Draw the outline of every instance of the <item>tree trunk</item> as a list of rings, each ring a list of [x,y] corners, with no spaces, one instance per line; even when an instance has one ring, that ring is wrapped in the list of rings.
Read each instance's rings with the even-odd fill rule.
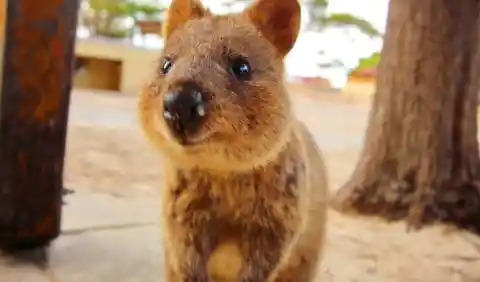
[[[480,233],[480,162],[478,145],[476,112],[480,62],[478,41],[479,35],[479,5],[477,0],[390,0],[386,35],[377,80],[377,88],[363,150],[353,176],[338,193],[332,203],[335,208],[345,212],[355,212],[368,215],[378,215],[390,220],[406,219],[409,227],[419,228],[426,224],[437,222],[449,223]]]

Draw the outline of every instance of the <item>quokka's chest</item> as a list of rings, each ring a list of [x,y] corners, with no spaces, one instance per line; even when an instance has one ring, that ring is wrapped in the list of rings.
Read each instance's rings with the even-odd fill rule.
[[[239,220],[268,215],[273,213],[286,212],[290,209],[294,208],[298,202],[304,181],[300,174],[296,175],[278,175],[277,173],[276,177],[269,177],[254,175],[221,179],[211,179],[207,177],[191,177],[179,175],[178,179],[168,189],[166,202],[167,212],[186,217],[193,216],[197,217],[202,215],[210,218],[214,217],[229,220]]]

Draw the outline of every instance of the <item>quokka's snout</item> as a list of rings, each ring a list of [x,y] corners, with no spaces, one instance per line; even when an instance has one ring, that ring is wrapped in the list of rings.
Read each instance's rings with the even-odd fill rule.
[[[179,83],[168,91],[163,97],[163,117],[172,135],[182,144],[187,144],[189,141],[189,137],[196,135],[199,132],[206,117],[208,108],[207,103],[208,100],[206,91],[201,88],[194,81],[187,81],[185,82]]]

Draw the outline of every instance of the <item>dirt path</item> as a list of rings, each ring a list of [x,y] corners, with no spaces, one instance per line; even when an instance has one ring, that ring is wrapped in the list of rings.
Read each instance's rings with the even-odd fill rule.
[[[458,232],[445,233],[446,227],[434,227],[415,233],[406,233],[403,224],[385,224],[376,219],[350,218],[331,211],[327,251],[323,268],[324,276],[322,281],[351,282],[474,282],[480,281],[480,239]],[[73,96],[70,119],[65,178],[67,187],[77,190],[88,190],[111,194],[120,197],[158,197],[161,174],[161,163],[159,157],[154,153],[137,127],[135,115],[135,98],[113,95],[97,95],[85,92],[75,92]],[[297,98],[295,102],[299,116],[309,126],[325,154],[333,189],[337,189],[349,176],[361,147],[368,111],[367,104],[349,104],[332,100]],[[472,239],[479,245],[475,248]]]

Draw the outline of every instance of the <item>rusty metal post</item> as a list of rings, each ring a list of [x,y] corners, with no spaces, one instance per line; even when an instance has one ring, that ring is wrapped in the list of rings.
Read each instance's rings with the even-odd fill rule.
[[[68,109],[70,95],[78,6],[80,0],[7,0],[4,36],[2,83],[0,101],[0,248],[10,250],[30,248],[46,245],[60,234],[63,175]]]

